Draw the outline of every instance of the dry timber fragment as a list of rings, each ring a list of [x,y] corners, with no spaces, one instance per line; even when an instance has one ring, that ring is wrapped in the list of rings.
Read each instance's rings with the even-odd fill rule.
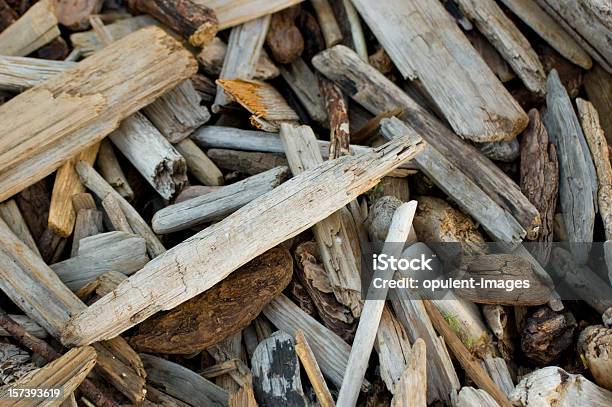
[[[380,367],[380,374],[388,390],[393,394],[397,394],[397,388],[413,356],[409,340],[406,331],[390,310],[389,306],[385,306],[383,311],[377,331],[374,346],[378,356]],[[424,388],[423,397],[426,397],[426,388]]]
[[[595,107],[599,114],[600,119],[608,144],[612,144],[612,75],[604,70],[598,65],[596,65],[584,75],[584,87],[589,100]]]
[[[212,8],[217,16],[219,23],[219,29],[223,30],[269,14],[275,13],[279,11],[297,4],[304,0],[194,0],[195,2]]]
[[[248,175],[254,175],[268,170],[275,167],[282,166],[288,166],[288,162],[284,156],[272,153],[258,152],[240,151],[225,149],[208,149],[207,155],[215,165],[222,169],[239,172]]]
[[[0,199],[4,199],[49,174],[77,152],[98,142],[118,125],[119,121],[150,102],[162,93],[195,72],[196,66],[194,59],[174,40],[157,28],[148,28],[133,34],[108,46],[92,58],[88,58],[67,71],[17,96],[0,108],[0,117],[10,117],[11,126],[5,126],[0,137],[4,147],[0,154],[3,164],[0,168]],[[18,132],[19,144],[15,144],[16,128],[25,128]],[[25,105],[27,114],[17,114]],[[40,109],[46,111],[45,115],[40,115]]]
[[[307,112],[311,119],[324,126],[328,126],[327,121],[328,114],[326,110],[324,101],[317,85],[317,78],[302,58],[296,58],[292,63],[280,66],[280,72],[285,80]]]
[[[75,229],[73,235],[73,239],[71,251],[71,257],[77,256],[80,240],[92,236],[99,234],[103,229],[103,214],[95,208],[95,203],[92,208],[80,209],[77,214],[77,218],[75,224]]]
[[[55,61],[36,58],[11,56],[0,56],[0,90],[11,91],[9,92],[19,93],[40,83],[53,76],[63,72],[67,69],[74,66],[75,63],[67,61]]]
[[[598,326],[588,326],[581,332],[578,341],[578,347],[582,357],[586,360],[586,364],[594,379],[597,384],[609,390],[612,389],[612,329]]]
[[[124,173],[117,159],[111,143],[108,139],[104,139],[100,144],[100,149],[98,152],[97,162],[96,162],[101,174],[108,183],[124,198],[129,201],[134,198],[134,193],[130,186]]]
[[[328,0],[311,0],[312,6],[316,14],[326,46],[329,47],[336,45],[342,41],[342,34],[334,13]]]
[[[391,403],[391,407],[425,407],[427,404],[427,389],[426,360],[426,348],[424,340],[419,337],[411,348],[410,357],[403,373],[395,387],[395,393]]]
[[[527,126],[527,117],[525,113],[474,49],[441,4],[422,0],[403,1],[399,0],[387,1],[383,8],[374,0],[357,0],[353,3],[405,78],[418,79],[439,108],[458,135],[476,142],[510,140]]]
[[[223,220],[197,234],[153,261],[117,288],[114,293],[99,300],[86,311],[75,317],[66,327],[63,340],[65,344],[97,341],[104,337],[113,337],[157,312],[170,309],[206,290],[224,278],[237,268],[263,252],[312,226],[330,215],[373,186],[386,174],[421,151],[422,141],[407,137],[400,137],[367,153],[353,156],[347,156],[326,162],[297,176],[265,195],[258,198]],[[86,169],[79,163],[76,170]]]
[[[23,242],[34,252],[40,256],[40,253],[26,223],[14,199],[11,199],[4,202],[0,203],[0,217],[18,238]]]
[[[510,141],[506,141],[492,142],[476,144],[476,147],[488,158],[492,160],[497,161],[512,163],[518,158],[520,153],[518,140],[514,139]]]
[[[205,185],[214,186],[223,185],[224,181],[223,174],[215,164],[191,139],[184,139],[174,145],[175,149],[182,155],[186,162],[189,172],[199,181]]]
[[[492,44],[477,30],[466,31],[465,34],[474,48],[476,49],[486,63],[496,75],[503,83],[508,82],[516,76],[512,69]]]
[[[104,0],[54,0],[55,10],[59,23],[75,31],[83,30],[89,27],[89,16],[97,14],[101,11]]]
[[[327,386],[313,352],[302,330],[298,330],[295,335],[295,350],[303,366],[314,389],[316,395],[321,407],[334,407],[335,403]]]
[[[25,315],[15,315],[11,314],[9,316],[13,321],[17,323],[27,332],[31,335],[37,338],[41,339],[47,337],[47,332],[43,328],[30,318]],[[0,327],[0,336],[12,336],[6,330]]]
[[[58,37],[60,33],[56,16],[54,12],[54,7],[51,0],[43,0],[34,5],[16,21],[0,33],[0,55],[17,56],[25,56],[30,54]]]
[[[38,368],[32,361],[29,353],[12,344],[2,342],[0,345],[0,390],[4,386],[20,379]]]
[[[571,313],[557,313],[553,311],[548,307],[540,307],[532,315],[527,318],[525,325],[521,334],[521,347],[525,355],[531,360],[540,365],[550,364],[567,348],[573,343],[573,334],[576,327],[576,322]]]
[[[193,354],[220,342],[227,337],[239,331],[251,323],[269,301],[280,293],[288,284],[292,274],[292,263],[290,255],[286,249],[274,248],[241,267],[228,277],[205,292],[168,312],[156,315],[139,325],[138,332],[131,340],[132,346],[139,351],[159,353]]]
[[[481,389],[476,389],[472,387],[462,387],[458,394],[454,405],[457,407],[471,407],[475,406],[488,407],[499,407],[499,404],[485,391]]]
[[[290,63],[300,56],[304,48],[304,38],[294,23],[300,11],[299,7],[291,7],[273,14],[271,18],[269,29],[266,38],[266,43],[271,53],[272,58],[279,63],[284,64]]]
[[[319,86],[324,99],[326,108],[328,113],[330,133],[330,159],[336,158],[340,156],[350,154],[349,148],[350,140],[350,136],[348,110],[347,102],[340,88],[333,82],[326,78],[320,78],[319,82]]]
[[[193,0],[129,0],[128,4],[131,9],[140,12],[149,14],[186,38],[190,44],[196,47],[204,46],[214,38],[219,28],[217,18],[214,11],[200,3]]]

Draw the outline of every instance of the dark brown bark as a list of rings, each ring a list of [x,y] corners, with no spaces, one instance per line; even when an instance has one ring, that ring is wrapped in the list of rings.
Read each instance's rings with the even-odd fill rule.
[[[559,355],[573,343],[573,334],[576,327],[576,322],[571,313],[557,313],[546,306],[537,309],[532,315],[527,318],[525,325],[521,333],[521,347],[524,354],[532,361],[540,365],[547,365],[559,357]]]
[[[299,6],[295,6],[278,12],[272,15],[266,39],[266,43],[270,51],[272,58],[277,62],[283,64],[287,64],[292,62],[299,57],[304,49],[304,39],[295,24],[295,20],[299,13]]]
[[[67,57],[69,53],[69,49],[67,43],[61,36],[57,38],[41,48],[35,53],[38,58],[53,60],[63,60]]]
[[[318,20],[312,14],[302,9],[297,19],[297,25],[304,39],[304,51],[302,52],[302,56],[305,61],[310,61],[312,57],[325,48],[325,43]]]

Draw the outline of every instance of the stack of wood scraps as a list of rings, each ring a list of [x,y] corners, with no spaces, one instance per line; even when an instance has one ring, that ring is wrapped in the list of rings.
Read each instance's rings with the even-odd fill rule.
[[[334,407],[514,406],[518,407],[612,406],[612,172],[610,143],[612,139],[612,8],[600,0],[217,0],[0,0],[0,263],[0,406]]]

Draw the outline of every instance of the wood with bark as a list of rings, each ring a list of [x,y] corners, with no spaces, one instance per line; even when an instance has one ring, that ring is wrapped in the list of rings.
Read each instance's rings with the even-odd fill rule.
[[[225,149],[209,149],[206,154],[216,166],[224,170],[235,171],[248,175],[254,175],[279,166],[289,166],[285,157],[275,153],[257,152],[241,151]]]
[[[47,336],[47,332],[43,328],[30,318],[25,315],[20,315],[10,314],[9,317],[15,322],[21,326],[27,332],[31,335],[37,338],[42,339]],[[0,328],[0,336],[12,336],[4,328]]]
[[[287,84],[295,94],[297,98],[305,109],[312,120],[325,127],[328,126],[327,118],[328,114],[326,110],[324,101],[317,83],[317,78],[302,58],[299,57],[289,64],[279,66],[280,72]]]
[[[612,390],[612,329],[603,327],[602,325],[587,326],[580,334],[577,344],[581,355],[584,359],[588,368],[597,384],[608,390]]]
[[[128,200],[132,200],[134,198],[134,194],[118,161],[111,143],[107,138],[101,141],[96,162],[101,174],[108,183],[114,187],[121,196]]]
[[[192,0],[180,0],[176,1],[164,0],[129,0],[128,4],[131,9],[135,11],[148,14],[154,17],[187,39],[192,46],[197,47],[204,46],[212,41],[216,35],[219,28],[217,17],[214,11],[199,2]]]
[[[60,61],[54,61],[36,58],[11,56],[0,56],[0,90],[9,91],[15,93],[19,93],[40,83],[74,66],[74,62]]]
[[[33,6],[24,14],[7,28],[0,33],[0,55],[13,56],[25,56],[30,54],[58,37],[60,34],[58,23],[51,0],[42,0]]]
[[[560,81],[556,70],[552,70],[547,80],[547,111],[543,118],[551,140],[555,144],[559,162],[559,200],[572,253],[579,264],[584,264],[587,260],[593,238],[597,193],[597,181],[596,174],[587,143],[567,93]]]
[[[14,199],[11,199],[4,202],[0,203],[0,217],[18,238],[23,242],[34,252],[40,256],[40,253],[38,249],[26,222],[23,217]]]
[[[180,365],[153,355],[144,354],[140,354],[146,370],[149,383],[155,385],[163,390],[163,392],[193,406],[205,406],[218,407],[227,406],[228,402],[228,395],[226,391],[194,372]]]
[[[318,245],[321,258],[329,279],[334,295],[339,302],[349,307],[354,317],[359,317],[363,305],[361,298],[362,289],[361,284],[361,266],[358,239],[352,218],[344,208],[315,224],[312,230]],[[314,169],[324,161],[316,144],[316,139],[311,128],[307,126],[294,126],[287,124],[281,124],[280,136],[292,173],[296,176],[306,171]]]
[[[411,350],[411,356],[405,369],[396,386],[395,393],[391,403],[391,407],[424,407],[427,405],[426,398],[427,389],[426,358],[426,349],[425,342],[419,338],[416,341]]]
[[[573,39],[571,35],[560,26],[548,13],[538,6],[537,2],[530,0],[500,0],[507,7],[540,36],[544,40],[566,58],[575,64],[585,69],[590,69],[592,65],[592,60],[582,47]]]
[[[152,222],[153,230],[159,234],[165,234],[182,230],[205,223],[221,220],[255,199],[271,191],[283,182],[288,173],[288,167],[278,167],[250,177],[236,183],[225,186],[207,194],[179,203],[168,206],[155,213]]]
[[[470,44],[442,5],[437,2],[432,3],[421,0],[401,1],[388,1],[383,8],[374,0],[357,0],[353,3],[405,78],[418,79],[460,137],[480,142],[489,141],[512,140],[527,124],[527,116]]]
[[[292,274],[292,264],[290,254],[284,249],[274,248],[241,267],[227,278],[207,291],[168,312],[157,315],[140,324],[136,335],[132,337],[131,342],[135,349],[145,352],[181,354],[193,354],[220,342],[227,337],[239,331],[251,323],[269,301],[281,292],[287,286]]]
[[[215,164],[191,139],[184,139],[174,145],[175,149],[182,155],[185,160],[189,172],[199,181],[204,185],[215,186],[223,185],[224,181],[223,174]]]
[[[227,50],[219,77],[221,79],[253,79],[255,72],[255,68],[260,58],[270,23],[271,17],[267,15],[236,26],[231,30],[227,46]],[[217,86],[217,92],[213,103],[212,110],[217,112],[223,106],[227,105],[231,100],[225,93],[221,86]]]
[[[464,15],[472,21],[478,29],[500,53],[530,91],[541,94],[546,93],[545,84],[546,74],[537,54],[532,48],[528,41],[514,24],[504,13],[494,0],[475,1],[471,0],[458,0],[457,2]]]
[[[380,114],[400,107],[405,110],[400,117],[442,155],[475,183],[487,195],[516,219],[528,233],[537,228],[540,222],[539,215],[536,209],[522,194],[518,186],[502,171],[474,148],[461,140],[399,88],[380,73],[359,58],[354,52],[343,46],[338,45],[318,54],[312,61],[314,66],[325,75],[336,82],[353,99],[374,114]],[[469,160],[463,159],[470,156]]]
[[[258,345],[251,360],[253,375],[255,396],[259,404],[266,406],[281,405],[289,405],[299,407],[304,407],[309,404],[302,388],[299,361],[295,352],[295,346],[293,337],[284,331],[277,331]]]
[[[292,62],[300,56],[304,48],[304,38],[295,24],[295,20],[300,12],[299,6],[294,6],[272,14],[270,24],[266,38],[266,43],[273,59],[280,64],[288,64]]]
[[[342,41],[342,34],[334,13],[328,0],[311,0],[310,2],[316,14],[321,30],[323,36],[325,40],[326,47],[334,46]]]
[[[333,82],[325,78],[320,78],[319,84],[325,103],[328,114],[330,133],[330,159],[336,158],[340,156],[350,154],[349,150],[350,138],[348,110],[347,102],[345,99],[340,88]]]
[[[314,389],[317,399],[322,407],[334,407],[335,404],[330,392],[324,379],[314,354],[302,330],[298,330],[295,335],[295,350],[306,372],[310,382]]]
[[[5,147],[2,151],[3,165],[0,169],[0,199],[4,199],[49,174],[77,152],[97,143],[117,126],[119,121],[153,100],[162,93],[193,73],[196,68],[195,60],[174,40],[156,27],[142,30],[112,44],[92,57],[84,60],[71,69],[21,94],[2,106],[0,110],[0,117],[10,116],[12,125],[5,128],[5,133],[1,136]],[[15,144],[14,131],[19,126],[27,126],[27,132],[19,132],[19,144]],[[18,114],[15,121],[15,112],[21,110],[26,105],[28,114]],[[48,114],[40,115],[37,109],[44,109]]]
[[[101,10],[104,2],[103,0],[79,0],[75,1],[65,0],[53,0],[55,7],[55,11],[59,23],[69,28],[74,31],[80,31],[89,28],[89,16],[98,14]]]
[[[572,345],[574,331],[576,327],[576,321],[570,312],[558,313],[553,311],[548,307],[540,307],[531,315],[526,320],[521,335],[521,349],[527,358],[538,365],[547,365],[556,360],[563,351]]]
[[[604,70],[601,66],[596,65],[586,73],[584,79],[584,87],[589,100],[595,107],[599,114],[601,122],[608,144],[612,144],[612,75]]]

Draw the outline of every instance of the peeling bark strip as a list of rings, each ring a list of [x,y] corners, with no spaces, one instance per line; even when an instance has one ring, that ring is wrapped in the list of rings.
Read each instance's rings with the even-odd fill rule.
[[[381,114],[399,108],[405,109],[400,117],[442,155],[481,188],[484,193],[515,218],[528,233],[538,228],[540,223],[539,215],[536,209],[521,192],[518,186],[502,171],[472,146],[464,142],[433,116],[421,107],[403,91],[374,68],[359,58],[359,56],[345,46],[337,45],[318,54],[312,59],[313,64],[319,71],[342,87],[343,91],[373,114]]]
[[[128,4],[131,9],[144,13],[148,13],[178,33],[187,38],[190,44],[196,47],[203,46],[211,42],[217,33],[218,29],[218,21],[215,12],[209,8],[195,1],[189,0],[129,0]]]
[[[218,223],[197,234],[149,263],[140,271],[120,285],[112,294],[105,296],[69,322],[64,330],[63,339],[64,344],[88,343],[115,336],[161,310],[169,310],[209,288],[227,276],[234,270],[270,248],[305,230],[331,214],[373,186],[387,173],[420,152],[423,144],[420,140],[411,144],[408,138],[403,137],[360,155],[343,157],[322,164],[297,176],[247,205]]]
[[[0,152],[0,201],[5,199],[46,176],[79,151],[98,142],[118,126],[119,121],[141,108],[194,73],[197,68],[195,60],[180,44],[158,28],[147,28],[113,43],[92,57],[86,59],[67,71],[21,94],[0,107],[0,120],[11,124],[3,127],[0,140],[3,147]]]
[[[383,7],[377,0],[355,0],[353,3],[405,78],[418,79],[439,108],[458,135],[476,142],[511,140],[527,125],[527,116],[465,37],[453,19],[439,2],[423,0],[386,0]]]

